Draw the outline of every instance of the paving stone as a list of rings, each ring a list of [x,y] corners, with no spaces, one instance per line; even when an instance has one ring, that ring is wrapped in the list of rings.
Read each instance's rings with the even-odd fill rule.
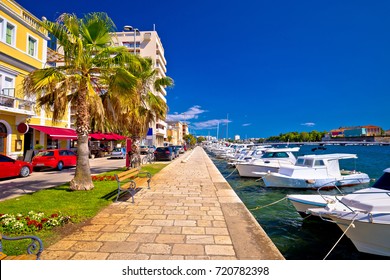
[[[92,225],[85,226],[81,229],[84,231],[93,231],[97,232],[101,230],[106,226],[104,225],[99,224],[95,225],[96,224]]]
[[[179,255],[204,255],[205,253],[204,246],[195,244],[175,244],[173,245],[172,254]]]
[[[110,260],[148,260],[150,259],[149,255],[145,254],[124,253],[111,253],[107,259]]]
[[[170,254],[171,252],[172,246],[167,244],[160,244],[152,243],[149,243],[145,244],[141,244],[138,250],[137,251],[138,253],[155,254]]]
[[[174,224],[174,220],[153,220],[152,225],[155,226],[173,226]]]
[[[197,225],[197,221],[195,220],[174,220],[174,225],[177,226],[195,226]]]
[[[70,260],[105,260],[107,259],[109,255],[108,253],[92,252],[78,252],[70,258],[72,259]]]
[[[186,238],[186,243],[191,244],[214,244],[214,239],[213,235],[187,235]]]
[[[78,241],[71,241],[61,240],[51,246],[50,249],[53,250],[59,250],[59,251],[63,250],[67,250],[73,246]]]
[[[184,256],[176,255],[151,255],[150,258],[150,260],[183,260],[185,259]]]
[[[140,243],[144,242],[151,243],[149,242],[154,242],[155,238],[156,238],[157,234],[151,233],[133,233],[129,235],[129,237],[125,240],[127,241],[131,241]]]
[[[156,237],[155,242],[158,243],[164,243],[168,244],[175,243],[184,243],[185,235],[169,234],[160,234]]]
[[[210,227],[206,227],[206,234],[223,235],[229,235],[229,233],[227,229],[228,228],[222,228]]]
[[[89,241],[96,240],[103,234],[100,232],[76,232],[74,233],[69,235],[64,238],[63,240],[74,240],[79,241],[77,240],[82,240]]]
[[[182,230],[182,234],[187,234],[191,235],[196,234],[205,234],[205,228],[201,227],[183,227]]]
[[[214,239],[216,244],[232,244],[232,242],[230,236],[221,235],[223,236],[214,235]]]
[[[131,225],[135,226],[144,225],[151,225],[153,222],[153,220],[147,220],[141,219],[143,220],[135,219],[137,220],[133,220],[131,223]]]
[[[103,232],[113,232],[117,231],[117,229],[121,226],[119,225],[103,225],[104,227],[100,230]]]
[[[135,233],[160,233],[162,229],[162,227],[160,226],[139,226],[135,231]]]
[[[235,252],[233,248],[233,246],[225,245],[205,245],[205,250],[207,255],[214,255],[231,256],[235,256]]]
[[[98,241],[124,241],[128,238],[129,234],[125,233],[103,233],[98,239]]]
[[[71,259],[75,252],[71,251],[51,250],[47,250],[44,250],[41,256],[41,260],[67,260]]]
[[[137,228],[137,226],[129,225],[122,225],[118,227],[116,231],[117,232],[127,233],[131,233],[135,232],[135,231]]]
[[[97,251],[102,247],[103,243],[101,242],[100,242],[81,241],[77,242],[70,248],[70,250],[75,251]]]
[[[162,226],[162,229],[161,233],[170,234],[180,234],[182,231],[182,227],[178,226],[164,226],[163,228]]]
[[[118,253],[129,253],[136,252],[134,251],[138,248],[139,244],[138,242],[120,241],[115,241],[111,242],[104,242],[104,244],[100,249],[99,251],[101,252]]]

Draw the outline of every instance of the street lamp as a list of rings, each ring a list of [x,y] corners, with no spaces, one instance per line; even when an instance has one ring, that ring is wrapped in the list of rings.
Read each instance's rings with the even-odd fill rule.
[[[140,35],[140,33],[139,29],[133,27],[128,25],[125,25],[123,29],[125,30],[123,31],[133,31],[134,33],[134,54],[136,54],[136,35],[137,31]]]

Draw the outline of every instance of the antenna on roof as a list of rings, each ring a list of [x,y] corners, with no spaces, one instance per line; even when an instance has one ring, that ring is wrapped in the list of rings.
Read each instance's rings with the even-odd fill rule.
[[[154,23],[153,26],[153,31],[156,31],[156,28]]]

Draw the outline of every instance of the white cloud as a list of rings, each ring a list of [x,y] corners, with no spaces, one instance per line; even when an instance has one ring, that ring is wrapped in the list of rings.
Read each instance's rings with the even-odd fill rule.
[[[306,122],[308,123],[302,123],[301,125],[310,127],[315,126],[315,123],[311,122]]]
[[[244,127],[253,125],[251,124],[253,123],[251,123],[246,123],[241,125]]]
[[[201,106],[195,105],[187,110],[186,112],[180,113],[175,112],[174,114],[168,114],[167,117],[167,121],[187,121],[193,119],[198,119],[198,116],[203,113],[208,111],[201,109]]]
[[[219,126],[225,125],[233,121],[226,119],[216,119],[200,122],[195,122],[191,121],[191,122],[188,120],[197,120],[199,117],[199,115],[209,111],[201,109],[201,106],[197,105],[194,106],[190,108],[185,112],[180,113],[176,112],[173,114],[168,114],[167,117],[167,121],[171,122],[180,121],[186,121],[192,129],[198,130],[205,129],[215,129]]]
[[[218,126],[225,125],[228,123],[232,122],[231,121],[227,119],[213,119],[215,120],[210,120],[202,122],[194,123],[192,123],[191,127],[194,129],[198,130],[203,129],[214,129],[218,127]]]

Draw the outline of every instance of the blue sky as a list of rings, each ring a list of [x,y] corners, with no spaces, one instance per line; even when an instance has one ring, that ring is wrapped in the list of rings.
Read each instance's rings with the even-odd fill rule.
[[[380,126],[385,130],[390,129],[390,16],[390,1],[334,0],[321,1],[317,0],[249,0],[234,1],[228,0],[168,1],[154,0],[134,1],[112,0],[108,1],[84,0],[53,1],[49,0],[20,0],[16,1],[39,18],[45,16],[52,21],[64,12],[82,14],[95,11],[106,12],[113,20],[120,32],[124,25],[131,25],[143,31],[152,30],[154,24],[164,46],[168,72],[175,82],[174,88],[168,90],[169,118],[190,122],[190,133],[197,135],[209,135],[232,138],[237,134],[243,137],[267,137],[293,131],[326,131],[343,126],[367,125],[371,124]]]

